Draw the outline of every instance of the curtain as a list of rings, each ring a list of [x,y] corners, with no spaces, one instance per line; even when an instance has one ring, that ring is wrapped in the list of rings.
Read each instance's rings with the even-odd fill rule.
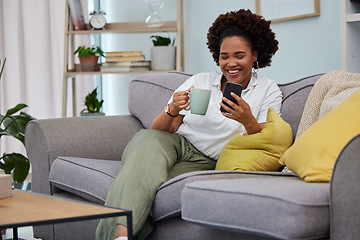
[[[25,111],[37,119],[54,118],[61,117],[62,99],[62,89],[65,29],[65,0],[0,0],[0,57],[2,61],[6,56],[7,60],[0,86],[0,112],[5,115],[6,110],[15,106],[19,103],[24,103],[28,105]],[[78,106],[77,109],[81,109],[82,98],[95,87],[91,76],[84,77],[78,77],[76,83],[77,92],[76,93]],[[1,152],[7,152],[11,151],[24,153],[24,147],[10,138],[3,138],[1,140]],[[89,44],[90,40],[88,35],[83,35],[76,38],[76,44]],[[87,0],[82,0],[85,21],[88,19]],[[67,116],[71,116],[71,91],[69,91],[68,98],[68,110]]]

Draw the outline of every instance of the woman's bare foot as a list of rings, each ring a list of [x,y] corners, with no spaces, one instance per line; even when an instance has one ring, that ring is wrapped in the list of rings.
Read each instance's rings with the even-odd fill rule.
[[[118,224],[117,227],[116,236],[115,234],[115,239],[119,237],[127,237],[128,235],[127,227],[126,227],[122,225]]]

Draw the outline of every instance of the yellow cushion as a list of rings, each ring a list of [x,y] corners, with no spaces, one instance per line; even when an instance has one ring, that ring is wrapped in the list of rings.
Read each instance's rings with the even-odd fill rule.
[[[295,142],[293,146],[286,151],[280,160],[281,164],[286,165],[289,169],[298,174],[301,178],[307,182],[329,182],[330,180],[334,164],[337,157],[344,146],[356,135],[360,133],[360,126],[359,122],[360,116],[360,91],[357,91],[347,99],[317,121],[302,134]]]
[[[277,171],[281,166],[279,160],[283,153],[291,146],[293,139],[292,131],[290,125],[283,120],[272,108],[269,108],[267,115],[267,122],[262,131],[258,133],[249,135],[238,135],[232,138],[225,146],[219,156],[216,167],[216,170],[227,170],[250,171]]]

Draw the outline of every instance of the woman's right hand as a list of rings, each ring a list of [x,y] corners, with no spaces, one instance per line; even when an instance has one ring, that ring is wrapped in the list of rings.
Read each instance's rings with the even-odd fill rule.
[[[189,105],[190,104],[189,99],[189,95],[188,93],[190,92],[191,88],[194,88],[194,86],[191,86],[190,88],[184,91],[176,92],[175,92],[173,96],[173,100],[170,104],[170,110],[172,110],[171,113],[177,115],[181,110],[186,109]]]
[[[190,88],[185,91],[177,92],[176,91],[173,95],[173,100],[169,105],[169,106],[168,110],[170,114],[178,117],[172,117],[169,115],[164,111],[163,111],[153,120],[152,127],[154,129],[162,130],[167,131],[171,133],[176,132],[179,127],[183,122],[184,115],[178,115],[180,111],[188,107],[190,103],[189,101],[189,97],[188,92],[195,86],[191,86]]]

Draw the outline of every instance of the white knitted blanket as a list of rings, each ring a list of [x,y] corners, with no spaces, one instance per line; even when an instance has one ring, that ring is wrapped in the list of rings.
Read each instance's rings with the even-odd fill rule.
[[[315,84],[312,89],[308,97],[300,122],[296,137],[296,139],[307,129],[314,123],[335,107],[341,103],[358,90],[360,89],[360,74],[344,72],[345,71],[333,71],[323,75]],[[354,109],[354,111],[359,111],[360,109]]]

